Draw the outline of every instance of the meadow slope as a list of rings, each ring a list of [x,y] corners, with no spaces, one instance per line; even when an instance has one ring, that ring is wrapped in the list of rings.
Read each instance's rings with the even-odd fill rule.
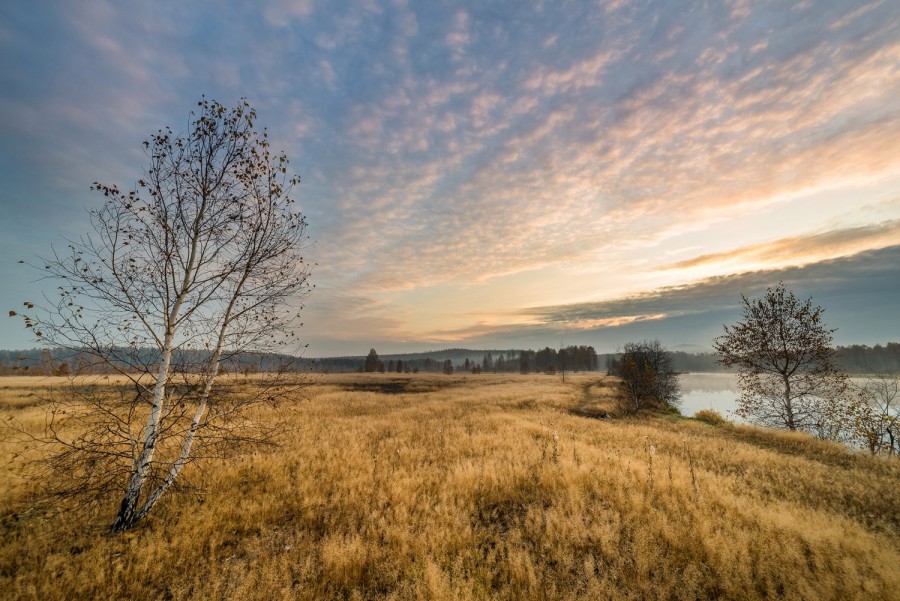
[[[711,599],[900,599],[900,461],[869,457],[810,437],[727,425],[714,426],[668,414],[596,420],[611,404],[614,383],[598,374],[576,374],[563,383],[558,377],[505,375],[462,376],[363,374],[316,377],[292,401],[273,409],[291,425],[281,447],[188,475],[205,490],[168,497],[145,524],[123,535],[106,534],[118,501],[111,498],[94,513],[71,516],[26,502],[35,485],[21,479],[22,461],[38,452],[3,434],[0,451],[0,597],[13,599],[157,598],[162,599]],[[43,422],[40,388],[58,381],[0,377],[0,416],[37,430]]]

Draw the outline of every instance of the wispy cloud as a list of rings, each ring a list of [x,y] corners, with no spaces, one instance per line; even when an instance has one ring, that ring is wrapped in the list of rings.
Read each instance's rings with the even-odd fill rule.
[[[694,267],[714,265],[725,269],[735,266],[746,268],[750,266],[755,270],[765,266],[770,268],[791,265],[801,265],[855,254],[865,251],[900,244],[900,220],[891,220],[878,223],[839,229],[812,234],[781,239],[765,243],[737,248],[726,252],[703,255],[668,265],[663,269],[689,269]]]
[[[314,4],[313,0],[267,0],[262,3],[263,7],[263,14],[267,22],[271,25],[277,27],[283,27],[289,25],[292,20],[306,18],[313,12]]]
[[[889,287],[883,287],[885,277],[889,277],[896,272],[895,262],[900,256],[900,245],[848,257],[819,262],[804,266],[770,270],[762,270],[739,274],[714,277],[684,285],[665,287],[634,295],[597,302],[541,307],[522,310],[521,314],[531,316],[535,322],[545,325],[564,324],[584,325],[590,329],[594,321],[601,322],[601,327],[614,327],[644,320],[640,317],[662,318],[738,308],[741,295],[751,297],[760,294],[780,281],[798,290],[800,294],[818,292],[834,295],[849,283],[856,281],[867,285],[859,292],[869,294],[883,292],[888,295],[900,293],[900,280]]]
[[[730,35],[727,43],[719,37],[704,48],[691,41],[694,12],[663,14],[665,35],[647,38],[637,14],[614,23],[626,33],[604,32],[588,56],[567,55],[510,77],[511,66],[474,63],[449,82],[420,89],[405,78],[403,92],[411,107],[398,111],[406,125],[398,126],[373,102],[363,123],[383,125],[358,138],[367,149],[392,149],[370,162],[371,173],[388,173],[380,190],[367,181],[356,205],[397,206],[414,197],[401,211],[361,212],[362,246],[402,248],[425,261],[378,265],[360,281],[379,288],[419,286],[450,278],[477,280],[554,263],[566,264],[592,257],[636,232],[643,236],[670,225],[672,213],[687,221],[735,204],[765,206],[778,196],[842,180],[850,170],[857,177],[874,177],[897,168],[892,152],[900,143],[895,95],[900,95],[896,73],[897,44],[884,45],[892,25],[889,19],[862,43],[845,30],[839,39],[810,42],[809,37],[773,37],[760,47],[759,20],[773,15],[729,16],[718,26]],[[468,250],[480,256],[478,270],[457,258]],[[872,27],[861,15],[844,27]],[[835,14],[801,16],[820,23]],[[707,16],[699,26],[718,25]],[[435,174],[422,185],[421,172]],[[735,60],[750,63],[737,71]]]
[[[460,345],[478,348],[555,345],[564,339],[570,343],[588,343],[607,351],[630,340],[646,337],[658,337],[707,349],[713,337],[721,333],[721,324],[737,320],[742,296],[761,296],[766,288],[782,282],[802,297],[811,296],[816,304],[825,307],[827,324],[840,329],[839,342],[846,343],[878,336],[876,340],[894,339],[900,332],[892,317],[900,291],[900,278],[896,277],[900,254],[900,244],[854,255],[799,266],[712,277],[677,286],[668,286],[600,301],[510,309],[491,313],[477,312],[468,314],[463,326],[404,330],[400,320],[390,322],[389,330],[380,330],[383,312],[391,311],[389,302],[374,312],[360,299],[351,299],[347,315],[336,305],[335,322],[342,323],[359,318],[360,333],[346,339],[345,353],[380,337],[384,348],[394,350]],[[859,318],[860,304],[877,320]]]
[[[607,351],[627,341],[650,336],[708,348],[713,337],[722,333],[720,324],[738,320],[741,296],[754,297],[781,281],[802,297],[811,296],[816,304],[826,308],[825,319],[829,326],[838,328],[838,343],[846,343],[873,338],[879,340],[892,339],[900,333],[896,321],[890,318],[900,292],[896,266],[900,260],[900,245],[803,266],[709,278],[686,285],[666,287],[634,295],[595,302],[531,308],[518,311],[516,316],[528,318],[525,326],[474,327],[456,332],[472,346],[490,347],[505,339],[518,339],[531,344],[562,339],[589,342]],[[877,320],[860,318],[860,306],[877,316]]]

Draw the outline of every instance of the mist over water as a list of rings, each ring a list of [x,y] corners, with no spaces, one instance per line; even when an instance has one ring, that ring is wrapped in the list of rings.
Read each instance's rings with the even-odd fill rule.
[[[680,410],[683,415],[690,416],[703,409],[713,409],[729,420],[740,423],[748,423],[734,414],[740,394],[736,373],[712,373],[696,372],[680,375],[679,380],[683,393],[680,403]],[[865,385],[865,378],[853,377],[849,381],[856,386]]]
[[[681,374],[679,380],[683,393],[680,406],[681,413],[686,416],[692,416],[698,411],[705,409],[713,409],[729,420],[741,422],[745,421],[733,414],[740,394],[735,373],[697,373]]]

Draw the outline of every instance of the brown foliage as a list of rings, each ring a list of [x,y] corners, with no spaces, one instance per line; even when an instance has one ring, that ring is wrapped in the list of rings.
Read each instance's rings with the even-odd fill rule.
[[[813,432],[825,437],[837,437],[846,411],[841,405],[848,386],[846,377],[838,371],[835,352],[831,347],[833,329],[826,328],[822,320],[823,308],[812,306],[811,298],[802,302],[780,282],[775,288],[768,288],[763,298],[752,299],[742,296],[742,320],[731,326],[724,326],[725,334],[715,339],[714,346],[724,366],[739,368],[738,379],[742,392],[736,413],[743,418],[761,425]]]

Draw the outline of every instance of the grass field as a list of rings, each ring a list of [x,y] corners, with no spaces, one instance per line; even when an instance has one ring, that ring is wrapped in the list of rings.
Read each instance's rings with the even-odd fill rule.
[[[376,375],[318,376],[290,402],[274,409],[291,424],[282,447],[188,474],[205,492],[169,496],[145,524],[126,534],[107,534],[118,500],[111,499],[96,514],[72,516],[25,503],[34,485],[20,479],[21,463],[38,452],[4,436],[0,446],[0,597],[12,599],[372,599],[710,599],[900,599],[900,461],[866,456],[809,437],[659,415],[606,419],[594,417],[613,409],[614,382],[597,374],[577,374],[564,383],[556,376],[498,376]],[[0,378],[0,416],[38,430],[43,422],[40,387],[61,383],[42,379]]]

